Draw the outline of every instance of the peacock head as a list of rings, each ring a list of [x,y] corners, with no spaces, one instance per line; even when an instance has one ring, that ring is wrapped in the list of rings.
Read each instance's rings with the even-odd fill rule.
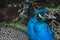
[[[46,13],[42,12],[37,15],[37,20],[42,21],[46,21],[48,18],[49,17],[45,15],[45,14],[49,15]]]
[[[42,21],[46,21],[48,19],[56,18],[54,16],[49,14],[48,10],[42,9],[41,10],[37,10],[35,13],[35,16],[34,17],[38,19],[36,20]]]

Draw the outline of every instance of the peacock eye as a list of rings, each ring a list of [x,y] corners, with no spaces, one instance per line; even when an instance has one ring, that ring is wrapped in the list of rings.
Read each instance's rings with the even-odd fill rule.
[[[39,17],[39,13],[37,16],[37,20],[40,20],[38,21],[43,20],[41,19],[43,18]]]
[[[40,13],[39,12],[38,17],[42,18],[46,16],[45,15],[44,13]]]
[[[39,19],[40,18],[42,18],[44,17],[40,14],[38,14]]]
[[[42,16],[44,16],[44,13],[39,14]]]

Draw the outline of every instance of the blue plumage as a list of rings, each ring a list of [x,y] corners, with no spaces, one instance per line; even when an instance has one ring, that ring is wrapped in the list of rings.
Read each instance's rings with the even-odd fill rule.
[[[45,22],[40,21],[40,23],[37,19],[37,15],[41,12],[43,12],[48,14],[48,11],[44,9],[40,9],[42,10],[37,10],[35,13],[34,17],[30,19],[30,21],[28,23],[27,32],[29,36],[30,39],[33,40],[54,40],[53,33],[50,27],[49,28],[49,24],[48,26]]]

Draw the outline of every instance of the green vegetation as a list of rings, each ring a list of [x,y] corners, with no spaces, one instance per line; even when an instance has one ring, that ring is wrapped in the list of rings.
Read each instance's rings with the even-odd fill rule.
[[[60,13],[60,6],[54,8],[52,7],[48,8],[47,6],[46,8],[47,10],[53,13],[56,13],[54,12],[59,13]]]
[[[14,28],[20,30],[21,30],[26,33],[26,29],[27,30],[25,25],[16,23],[0,23],[0,27],[9,27]]]

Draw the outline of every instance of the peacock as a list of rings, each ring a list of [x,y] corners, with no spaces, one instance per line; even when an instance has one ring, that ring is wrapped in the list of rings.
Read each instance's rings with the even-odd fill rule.
[[[27,33],[30,39],[31,40],[54,40],[54,36],[51,28],[45,21],[49,18],[50,19],[51,17],[52,19],[52,15],[50,18],[49,15],[49,14],[47,10],[43,9],[40,9],[36,11],[34,15],[29,21],[27,25]]]

